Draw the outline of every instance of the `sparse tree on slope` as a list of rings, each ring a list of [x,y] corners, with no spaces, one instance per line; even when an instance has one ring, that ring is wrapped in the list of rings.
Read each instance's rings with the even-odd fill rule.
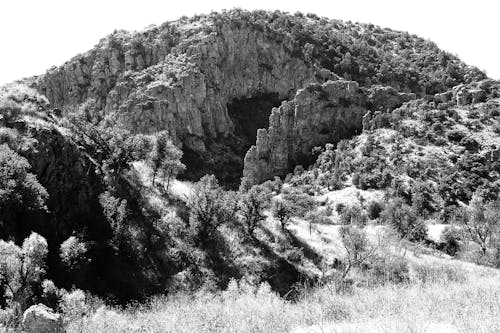
[[[175,178],[178,173],[185,169],[185,165],[180,161],[182,157],[182,151],[175,146],[171,141],[166,131],[162,131],[156,135],[155,143],[148,159],[149,163],[153,170],[153,174],[152,185],[154,186],[156,178],[159,172],[163,176],[166,182],[165,190],[168,191],[172,179]]]
[[[221,225],[232,221],[235,217],[237,209],[237,205],[236,194],[231,191],[225,191],[220,187],[216,178],[212,175],[206,175],[200,179],[200,181],[194,185],[193,191],[188,202],[188,207],[190,211],[189,221],[190,227],[190,232],[196,245],[207,244],[213,238],[216,231]]]
[[[265,220],[266,216],[263,214],[263,210],[269,207],[271,197],[271,193],[267,188],[260,185],[257,185],[252,187],[249,191],[241,195],[239,203],[240,212],[248,232],[251,235],[253,235],[255,229],[261,221]]]
[[[480,197],[474,196],[468,208],[460,208],[457,213],[456,219],[465,234],[466,238],[478,244],[481,249],[482,254],[485,254],[494,240],[498,241],[497,237],[500,230],[500,200],[487,202]]]

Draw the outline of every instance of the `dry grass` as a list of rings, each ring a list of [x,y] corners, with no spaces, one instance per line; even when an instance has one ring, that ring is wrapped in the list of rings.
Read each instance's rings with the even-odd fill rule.
[[[431,266],[425,273],[427,282],[414,282],[409,285],[386,285],[371,289],[356,289],[350,294],[336,294],[327,286],[310,290],[295,303],[282,300],[265,286],[254,288],[231,284],[227,291],[218,294],[202,293],[190,296],[184,295],[167,298],[155,298],[149,304],[123,310],[102,307],[82,319],[71,323],[68,332],[264,332],[473,332],[500,332],[500,283],[498,272],[477,267],[477,272],[469,272],[456,268],[457,272],[450,273],[453,267],[442,269]],[[456,275],[467,276],[467,280],[455,279]]]

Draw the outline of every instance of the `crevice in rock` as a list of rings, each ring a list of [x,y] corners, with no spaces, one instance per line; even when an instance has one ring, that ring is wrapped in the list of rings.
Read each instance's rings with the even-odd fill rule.
[[[207,149],[204,153],[197,152],[186,146],[183,150],[184,154],[182,162],[188,167],[182,177],[192,181],[196,181],[206,174],[214,174],[222,185],[228,188],[234,189],[238,187],[243,174],[244,158],[247,151],[256,142],[257,130],[261,128],[268,128],[269,124],[269,117],[273,108],[279,106],[282,101],[278,93],[268,93],[249,98],[233,99],[227,106],[228,113],[234,126],[233,132],[225,136],[221,136],[214,139],[207,137],[204,142]]]
[[[245,154],[250,147],[255,144],[256,140],[257,130],[261,128],[268,128],[269,124],[269,118],[272,108],[280,105],[282,101],[277,93],[271,93],[244,99],[235,99],[227,105],[228,109],[228,113],[234,125],[234,134],[239,137],[244,141],[245,145],[243,148]]]

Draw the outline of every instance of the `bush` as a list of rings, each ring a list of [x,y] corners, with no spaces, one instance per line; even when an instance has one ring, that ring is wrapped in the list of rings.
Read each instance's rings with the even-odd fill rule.
[[[408,205],[404,204],[399,198],[387,206],[382,215],[383,222],[384,221],[392,226],[402,237],[415,242],[423,241],[427,235],[427,228],[425,224]]]
[[[370,201],[367,208],[368,217],[373,220],[379,218],[381,213],[383,210],[384,209],[383,204],[377,201]]]
[[[340,220],[342,225],[348,225],[352,224],[357,225],[363,227],[366,225],[368,219],[366,214],[363,209],[359,206],[357,205],[353,205],[355,206],[350,206],[344,209],[340,215]]]
[[[0,130],[0,145],[5,144],[10,148],[13,150],[17,150],[19,146],[20,140],[20,136],[17,130],[9,128],[1,127]]]
[[[464,282],[467,280],[467,276],[465,272],[458,268],[451,265],[433,264],[415,264],[413,268],[415,275],[415,279],[423,284],[430,283],[430,284],[437,283]]]
[[[441,242],[440,249],[449,255],[454,256],[455,256],[460,249],[460,237],[459,232],[456,228],[450,227],[446,227],[441,236]]]
[[[462,131],[460,130],[453,130],[447,133],[447,137],[450,141],[459,142],[467,135]]]
[[[342,214],[343,211],[346,207],[346,205],[342,203],[338,203],[335,208],[336,211],[339,215]]]
[[[396,284],[409,282],[410,278],[409,270],[409,266],[406,260],[402,257],[387,254],[382,256],[378,255],[371,258],[366,264],[364,268],[370,275],[372,281],[377,284],[393,283]]]
[[[87,305],[85,293],[82,290],[76,289],[62,296],[60,304],[60,308],[63,314],[63,317],[66,323],[76,320],[82,317],[89,312],[89,306]]]

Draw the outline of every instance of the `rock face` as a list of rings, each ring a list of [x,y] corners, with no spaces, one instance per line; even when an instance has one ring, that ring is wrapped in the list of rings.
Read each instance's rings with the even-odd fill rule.
[[[64,332],[63,324],[61,315],[54,313],[53,310],[42,304],[32,306],[25,311],[23,315],[22,324],[25,332],[30,333],[60,333]]]
[[[369,110],[391,110],[404,102],[415,98],[415,94],[397,93],[393,88],[385,87],[375,87],[367,90],[362,88],[354,81],[339,80],[327,82],[323,84],[313,84],[298,91],[293,101],[285,102],[278,108],[273,108],[268,129],[259,129],[257,133],[257,142],[245,155],[243,176],[253,183],[259,183],[277,175],[281,176],[289,172],[292,167],[307,161],[311,148],[327,143],[336,143],[343,139],[361,133],[363,117]]]
[[[247,173],[252,164],[256,167],[255,174],[262,173],[262,179],[285,170],[313,144],[323,144],[325,139],[337,140],[360,129],[358,115],[362,109],[373,110],[377,107],[383,111],[394,108],[399,102],[415,97],[410,93],[403,98],[399,91],[417,93],[421,97],[428,93],[435,95],[450,88],[445,75],[436,69],[449,64],[453,69],[454,84],[465,83],[485,76],[478,70],[467,66],[454,57],[441,51],[433,44],[408,34],[366,25],[325,19],[309,15],[292,15],[276,12],[233,10],[171,22],[139,32],[118,31],[100,41],[95,48],[72,59],[60,67],[51,69],[44,75],[36,79],[35,87],[47,96],[52,106],[67,112],[80,107],[97,122],[106,117],[116,121],[136,133],[152,133],[166,129],[175,143],[183,147],[188,178],[198,179],[190,165],[204,173],[216,173],[216,169],[238,169],[226,178],[240,178],[244,151],[254,142],[256,122],[249,126],[254,133],[242,138],[238,132],[242,127],[232,116],[228,106],[248,104],[247,100],[257,100],[263,96],[274,96],[279,102],[292,99],[299,90],[313,83],[319,84],[344,78],[372,88],[359,96],[349,88],[344,94],[339,87],[337,93],[347,99],[329,101],[323,105],[309,101],[303,91],[297,100],[284,105],[270,120],[281,124],[271,124],[270,131],[260,133],[256,148],[248,154]],[[301,138],[305,143],[278,144],[278,128],[291,135],[313,135]],[[484,98],[479,90],[470,97],[459,97],[460,103]],[[278,164],[266,167],[261,161],[266,156]],[[290,117],[291,109],[299,111],[298,118]],[[311,107],[315,116],[302,116]],[[268,153],[266,140],[270,142],[272,153]],[[269,111],[258,110],[259,117]],[[344,111],[349,119],[340,119]],[[424,58],[441,60],[423,62]],[[276,152],[286,146],[287,151]],[[220,163],[225,157],[229,163]],[[328,111],[314,112],[317,108]],[[365,105],[359,98],[368,100]],[[342,128],[346,124],[352,127]]]
[[[50,240],[50,246],[56,246],[66,239],[77,226],[86,226],[92,230],[97,227],[96,233],[102,232],[102,214],[97,197],[103,190],[102,178],[97,174],[99,166],[76,144],[68,133],[49,119],[33,121],[24,118],[11,125],[25,137],[25,141],[19,153],[28,160],[31,166],[31,171],[36,175],[39,182],[47,190],[49,197],[46,203],[49,214],[42,214],[35,219],[33,218],[20,224],[20,235],[27,234],[32,230],[37,230]]]
[[[91,51],[75,58],[61,67],[51,70],[41,79],[40,88],[55,107],[76,106],[90,99],[103,114],[112,114],[134,131],[147,133],[168,129],[174,139],[194,150],[204,150],[204,138],[222,136],[232,133],[233,125],[227,111],[227,104],[233,100],[271,93],[279,95],[282,100],[291,97],[296,90],[308,83],[335,77],[331,72],[322,71],[294,56],[288,50],[292,47],[291,40],[272,40],[263,32],[247,26],[236,28],[227,23],[214,27],[200,23],[188,26],[175,24],[153,29],[137,35],[122,33],[113,35]]]

